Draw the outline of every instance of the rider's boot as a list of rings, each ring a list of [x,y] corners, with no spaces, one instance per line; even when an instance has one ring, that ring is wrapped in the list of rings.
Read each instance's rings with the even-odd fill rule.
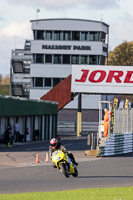
[[[74,164],[77,166],[78,164],[75,160]]]

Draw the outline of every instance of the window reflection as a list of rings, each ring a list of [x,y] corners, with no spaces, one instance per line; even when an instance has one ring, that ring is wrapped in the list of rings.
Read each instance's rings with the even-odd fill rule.
[[[88,64],[88,56],[81,56],[81,64]]]
[[[61,40],[61,31],[54,31],[54,40]]]
[[[90,55],[89,58],[89,64],[97,64],[97,56],[95,55]]]
[[[52,40],[52,31],[46,31],[46,40]]]
[[[89,36],[89,40],[92,41],[98,41],[98,32],[90,32]]]
[[[61,64],[61,55],[54,55],[54,64]]]
[[[84,40],[82,41],[87,40],[88,40],[88,32],[81,32],[81,40]]]
[[[72,64],[79,64],[79,56],[77,55],[73,55],[72,58]]]
[[[71,40],[71,32],[69,31],[64,31],[63,34],[63,40]]]

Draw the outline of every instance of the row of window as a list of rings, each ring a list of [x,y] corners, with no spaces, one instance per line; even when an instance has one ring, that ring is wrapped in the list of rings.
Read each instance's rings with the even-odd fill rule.
[[[48,88],[52,88],[53,87],[63,80],[65,78],[49,78],[37,77],[33,77],[32,80],[32,87],[41,87],[46,88],[44,87]]]
[[[73,41],[101,41],[105,42],[106,37],[106,33],[102,32],[90,31],[91,32],[87,31],[83,31],[85,32],[79,31],[49,31],[39,30],[35,30],[33,31],[34,35],[34,40],[56,40]]]
[[[41,54],[33,54],[33,63],[44,64],[44,63],[47,64],[91,64],[89,65],[94,64],[101,64],[101,61],[103,56],[93,55],[62,55],[54,54],[56,55],[46,54],[47,55]],[[102,63],[103,64],[106,64],[104,63],[103,62],[102,60]],[[105,59],[104,61],[105,62]]]

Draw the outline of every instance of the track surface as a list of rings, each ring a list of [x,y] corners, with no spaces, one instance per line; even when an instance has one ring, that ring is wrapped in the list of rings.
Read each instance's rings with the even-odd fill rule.
[[[68,149],[69,149],[73,152],[79,164],[78,168],[79,172],[79,176],[76,178],[71,177],[66,179],[58,170],[53,168],[51,162],[47,163],[44,162],[42,157],[41,157],[39,165],[33,161],[27,161],[27,158],[31,159],[31,155],[38,153],[44,155],[48,148],[48,143],[44,143],[20,145],[16,146],[10,150],[4,147],[0,151],[0,160],[2,159],[2,155],[6,161],[0,162],[0,194],[9,193],[35,192],[46,191],[50,191],[69,190],[81,188],[95,188],[112,187],[129,186],[133,186],[133,154],[118,157],[102,158],[86,157],[81,153],[89,147],[86,144],[86,138],[79,139],[71,139],[63,141]],[[20,160],[15,158],[15,155],[20,155]],[[9,161],[14,158],[13,162],[15,163],[11,165]],[[10,156],[13,155],[14,157]]]

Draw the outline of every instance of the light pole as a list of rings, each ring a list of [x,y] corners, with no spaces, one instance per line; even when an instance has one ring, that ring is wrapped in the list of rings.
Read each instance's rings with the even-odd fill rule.
[[[36,9],[36,22],[37,24],[38,14],[40,11],[40,9]]]

